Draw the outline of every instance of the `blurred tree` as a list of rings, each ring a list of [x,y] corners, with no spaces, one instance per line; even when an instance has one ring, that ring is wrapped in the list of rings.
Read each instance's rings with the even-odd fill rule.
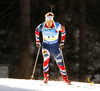
[[[78,22],[77,17],[78,19],[78,14],[76,14],[75,9],[75,1],[73,0],[69,0],[65,3],[67,3],[66,7],[67,5],[66,10],[67,8],[66,13],[66,19],[65,17],[66,21],[66,41],[67,39],[66,46],[66,56],[68,61],[67,62],[68,65],[67,66],[68,71],[69,79],[73,80],[73,78],[76,78],[77,80],[77,71],[76,72],[73,70],[77,70],[77,68],[75,65],[77,63],[78,59],[78,58],[75,57],[79,54],[77,54],[78,52],[76,50],[76,46],[78,45],[76,41],[76,35],[75,34],[77,33],[75,33],[77,29]]]
[[[21,7],[20,5],[21,13],[21,45],[20,60],[20,66],[21,70],[20,68],[20,74],[19,74],[21,78],[30,78],[31,75],[30,72],[31,74],[30,70],[31,72],[30,66],[31,68],[32,57],[31,59],[31,54],[30,49],[31,51],[30,46],[30,41],[29,37],[30,29],[30,0],[21,0]]]
[[[58,7],[59,5],[58,10],[59,10],[58,13],[58,18],[60,23],[65,26],[65,0],[59,0],[58,3],[59,4]]]
[[[79,6],[80,10],[79,8],[80,13],[79,22],[79,81],[85,81],[86,69],[87,68],[86,63],[87,65],[86,60],[86,42],[85,38],[86,34],[85,35],[86,30],[85,25],[85,0],[79,0]]]

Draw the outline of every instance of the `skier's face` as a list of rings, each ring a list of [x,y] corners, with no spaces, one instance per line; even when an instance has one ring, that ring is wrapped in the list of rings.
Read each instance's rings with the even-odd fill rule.
[[[52,26],[52,22],[47,22],[47,26],[50,27]]]

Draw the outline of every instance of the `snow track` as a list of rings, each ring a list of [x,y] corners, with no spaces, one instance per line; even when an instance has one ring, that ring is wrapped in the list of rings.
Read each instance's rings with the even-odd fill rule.
[[[0,79],[0,91],[70,91],[68,90],[75,91],[81,91],[79,90],[84,91],[82,90],[89,91],[100,91],[100,84],[92,84],[92,86],[88,83],[74,82],[72,82],[72,85],[65,85],[67,84],[62,81],[49,81],[48,84],[44,84],[43,81],[39,80],[32,80],[18,79],[1,78]]]

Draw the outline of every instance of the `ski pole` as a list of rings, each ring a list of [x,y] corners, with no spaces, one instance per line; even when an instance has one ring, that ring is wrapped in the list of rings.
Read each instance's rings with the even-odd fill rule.
[[[63,62],[63,64],[67,75],[67,73],[65,65],[64,59],[61,47],[60,50],[61,54]]]
[[[37,56],[36,59],[33,71],[31,78],[32,80],[34,78],[34,74],[35,72],[37,62],[40,50],[40,48],[38,48]]]

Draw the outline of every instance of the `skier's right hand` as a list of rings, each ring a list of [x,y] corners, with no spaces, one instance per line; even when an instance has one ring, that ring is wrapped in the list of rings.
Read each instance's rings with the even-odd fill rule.
[[[61,42],[59,46],[61,50],[62,49],[64,48],[64,42]]]
[[[37,43],[36,44],[36,45],[38,49],[41,48],[41,43],[39,42]]]

